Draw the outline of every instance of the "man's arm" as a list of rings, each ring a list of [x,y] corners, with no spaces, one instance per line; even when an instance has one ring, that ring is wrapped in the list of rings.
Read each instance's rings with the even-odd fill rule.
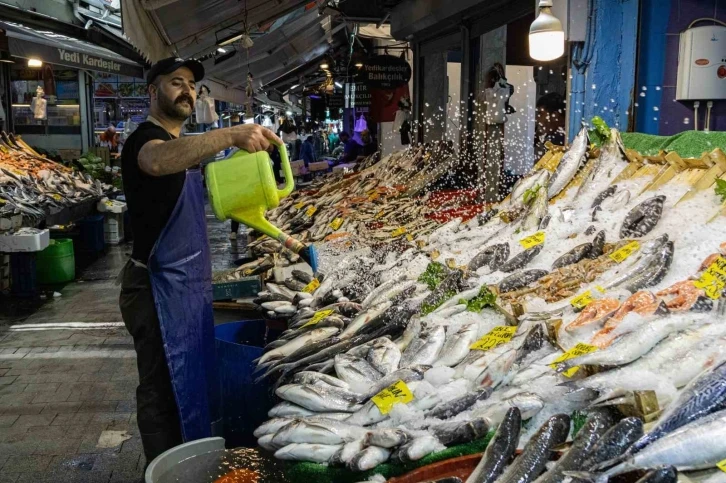
[[[282,141],[271,131],[258,125],[250,124],[215,130],[196,136],[183,137],[169,141],[151,140],[144,144],[138,155],[138,161],[140,169],[147,174],[154,176],[161,176],[181,172],[200,163],[204,159],[212,156],[227,147],[236,146],[249,152],[255,152],[268,149],[271,142],[278,144]]]

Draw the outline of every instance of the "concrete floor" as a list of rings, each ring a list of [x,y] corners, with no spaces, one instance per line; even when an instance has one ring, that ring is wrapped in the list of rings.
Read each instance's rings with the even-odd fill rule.
[[[135,389],[137,384],[136,362],[132,342],[123,325],[118,305],[119,288],[114,281],[130,252],[131,244],[107,248],[106,253],[77,275],[77,280],[60,289],[61,296],[28,301],[0,298],[0,483],[17,482],[56,482],[137,483],[142,477],[145,464],[136,423]],[[225,269],[244,254],[244,235],[238,243],[228,241],[229,224],[219,222],[207,215],[214,270]],[[217,323],[241,319],[238,313],[215,314]]]

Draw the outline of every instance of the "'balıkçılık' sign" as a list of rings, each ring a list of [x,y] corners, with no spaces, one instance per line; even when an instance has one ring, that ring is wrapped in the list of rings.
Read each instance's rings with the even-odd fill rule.
[[[369,88],[392,89],[409,82],[412,73],[411,68],[406,60],[392,55],[379,55],[366,60],[363,65],[359,70],[356,81],[365,83]]]

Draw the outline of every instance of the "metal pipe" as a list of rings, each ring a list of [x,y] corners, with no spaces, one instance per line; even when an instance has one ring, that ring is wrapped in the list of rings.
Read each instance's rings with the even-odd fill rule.
[[[694,130],[698,132],[698,110],[700,106],[700,102],[695,100],[694,105]]]
[[[708,101],[707,104],[707,114],[705,122],[704,131],[709,132],[710,130],[711,114],[711,110],[713,106],[713,101]]]

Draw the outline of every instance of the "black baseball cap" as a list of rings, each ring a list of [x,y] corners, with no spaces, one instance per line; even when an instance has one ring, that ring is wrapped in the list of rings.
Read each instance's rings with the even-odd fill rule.
[[[194,79],[197,83],[204,78],[205,72],[203,64],[199,60],[189,59],[185,60],[177,57],[170,57],[159,61],[152,65],[148,72],[146,78],[148,86],[160,75],[165,75],[173,72],[182,67],[186,67],[190,69],[194,75]]]

